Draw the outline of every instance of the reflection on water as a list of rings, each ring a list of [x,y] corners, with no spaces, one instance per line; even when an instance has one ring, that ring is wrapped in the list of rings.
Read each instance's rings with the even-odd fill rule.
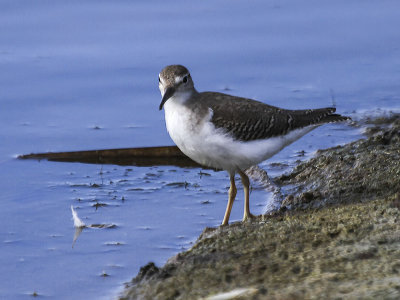
[[[190,5],[183,1],[153,3],[118,1],[109,2],[71,1],[32,2],[3,0],[0,11],[0,224],[2,229],[0,233],[0,298],[15,299],[38,296],[60,299],[110,299],[144,265],[150,261],[160,265],[177,252],[189,248],[205,227],[220,224],[226,206],[229,178],[225,172],[168,166],[136,166],[16,160],[16,154],[173,145],[165,129],[163,114],[158,111],[160,97],[157,86],[157,73],[167,64],[178,63],[188,66],[199,91],[212,90],[258,99],[277,106],[297,109],[330,106],[332,90],[339,113],[356,117],[367,112],[383,112],[399,108],[400,64],[398,2],[393,0],[380,5],[374,2],[347,1],[298,3],[294,1],[281,1],[278,6],[265,1],[238,1],[232,3],[204,1]],[[360,130],[341,124],[320,127],[261,166],[272,178],[287,171],[299,160],[307,159],[318,149],[344,143],[360,137]],[[253,213],[261,213],[271,196],[260,183],[252,182],[251,207]],[[71,216],[71,204],[84,224],[93,224],[74,238],[75,230]],[[238,198],[233,208],[231,220],[240,220],[242,215],[242,192],[238,190]],[[113,228],[97,228],[103,224],[110,224]]]
[[[83,226],[81,227],[75,227],[75,230],[72,244],[72,248],[73,248],[76,242],[76,241],[82,232],[84,228]]]

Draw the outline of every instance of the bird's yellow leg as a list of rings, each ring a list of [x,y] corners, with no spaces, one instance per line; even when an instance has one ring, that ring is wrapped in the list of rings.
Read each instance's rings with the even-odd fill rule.
[[[251,218],[252,218],[256,217],[250,213],[249,202],[249,190],[250,182],[248,177],[243,171],[239,170],[238,171],[239,175],[241,176],[241,180],[244,188],[244,194],[245,198],[244,205],[244,212],[243,221],[245,221]]]
[[[229,196],[225,214],[222,224],[223,225],[227,225],[229,221],[231,211],[235,197],[236,197],[237,191],[235,183],[234,174],[230,174],[230,183]]]

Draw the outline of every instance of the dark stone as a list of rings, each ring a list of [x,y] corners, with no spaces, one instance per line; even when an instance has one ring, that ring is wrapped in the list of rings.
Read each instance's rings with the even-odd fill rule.
[[[139,282],[143,280],[147,280],[148,279],[154,275],[159,273],[160,269],[153,263],[155,262],[149,262],[148,264],[140,268],[139,272],[135,279],[134,278],[134,282]]]

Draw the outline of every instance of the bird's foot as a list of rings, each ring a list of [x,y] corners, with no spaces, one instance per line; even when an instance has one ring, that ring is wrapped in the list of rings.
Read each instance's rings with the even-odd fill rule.
[[[257,217],[249,212],[244,214],[242,222],[250,221],[251,220],[255,218]]]

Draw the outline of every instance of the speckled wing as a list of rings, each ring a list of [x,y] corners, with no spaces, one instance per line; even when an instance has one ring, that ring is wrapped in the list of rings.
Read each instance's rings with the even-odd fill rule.
[[[336,109],[331,107],[319,109],[299,110],[287,110],[265,104],[261,102],[249,99],[227,95],[221,93],[205,92],[199,94],[199,100],[213,110],[212,122],[217,128],[221,128],[233,135],[234,138],[243,141],[247,141],[263,139],[287,134],[290,131],[313,125],[332,122],[342,121],[349,118],[334,113]]]

